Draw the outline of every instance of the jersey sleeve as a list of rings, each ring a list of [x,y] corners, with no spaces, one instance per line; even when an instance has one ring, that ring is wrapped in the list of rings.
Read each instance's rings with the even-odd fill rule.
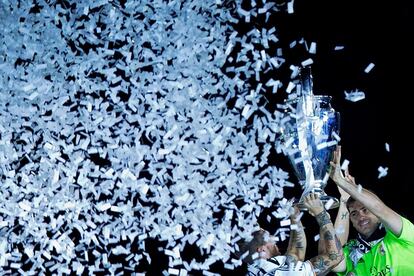
[[[398,237],[391,232],[392,231],[387,231],[390,236],[394,239],[398,240],[403,243],[407,244],[414,245],[414,225],[407,219],[403,217],[401,217],[402,221],[402,231],[400,236]]]
[[[306,261],[302,263],[304,274],[304,275],[311,276],[316,276],[316,273],[315,273],[312,265],[310,261]]]

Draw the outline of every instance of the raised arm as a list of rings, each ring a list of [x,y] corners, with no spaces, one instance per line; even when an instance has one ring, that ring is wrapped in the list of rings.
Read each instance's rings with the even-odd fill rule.
[[[286,254],[288,256],[294,257],[296,260],[303,261],[305,257],[307,243],[306,236],[303,226],[300,220],[300,213],[299,208],[295,207],[290,217],[291,222],[291,226],[290,237],[288,246]]]
[[[325,209],[322,203],[317,195],[311,193],[306,195],[304,199],[304,203],[305,207],[309,210],[309,213],[315,217],[319,225],[320,229],[320,237],[324,239],[322,253],[315,257],[310,259],[309,261],[312,265],[317,276],[318,275],[325,275],[329,272],[343,260],[343,254],[342,247],[338,239],[335,234],[335,230],[329,215]]]
[[[349,234],[350,221],[349,216],[349,212],[346,205],[348,199],[349,199],[350,195],[344,191],[341,187],[337,186],[340,193],[340,203],[334,225],[337,237],[343,247],[348,240]]]
[[[350,196],[350,195],[343,190],[343,189],[338,186],[338,188],[340,195],[340,203],[337,215],[335,221],[334,226],[336,234],[342,246],[348,241],[349,233],[350,221],[348,208],[347,208],[346,204]],[[346,264],[344,259],[339,265],[332,269],[333,272],[344,272],[346,269]],[[350,176],[348,170],[345,170],[345,174]]]
[[[344,175],[341,170],[340,163],[341,152],[341,148],[342,147],[338,146],[335,152],[334,151],[335,156],[334,160],[337,162],[331,162],[332,170],[333,168],[332,178],[336,184],[346,192],[354,199],[360,202],[371,212],[378,217],[385,227],[397,236],[401,235],[402,227],[402,220],[399,214],[394,211],[382,202],[376,195],[369,191],[361,187],[356,184],[354,178],[347,174]]]
[[[338,188],[340,195],[339,206],[334,225],[335,231],[338,238],[343,247],[348,240],[349,234],[350,221],[349,216],[349,212],[347,208],[346,203],[349,197],[350,197],[348,193],[347,193],[342,189],[338,186]],[[323,251],[325,247],[323,243],[325,242],[323,238],[324,237],[320,237],[318,245],[318,252],[319,254],[323,253]]]

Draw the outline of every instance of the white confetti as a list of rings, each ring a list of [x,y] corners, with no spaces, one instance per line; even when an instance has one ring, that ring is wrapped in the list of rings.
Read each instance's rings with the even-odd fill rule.
[[[340,142],[341,140],[340,136],[334,131],[333,130],[332,135],[336,141]]]
[[[335,201],[331,198],[326,202],[325,207],[325,209],[328,210],[331,208],[334,202]]]
[[[365,93],[361,91],[355,90],[356,91],[351,91],[349,92],[345,91],[345,99],[352,102],[356,102],[365,99]]]
[[[365,73],[369,73],[374,67],[376,65],[374,63],[370,63],[364,70]]]
[[[346,159],[344,159],[341,165],[341,170],[345,171],[348,170],[349,165],[350,161]]]
[[[302,67],[305,67],[310,65],[313,64],[313,60],[310,58],[306,60],[301,62]]]
[[[312,54],[316,54],[316,44],[317,46],[316,42],[312,42],[309,48],[309,53]]]
[[[294,13],[294,0],[292,0],[288,2],[288,13],[290,14]]]
[[[297,86],[292,82],[291,81],[288,85],[287,89],[286,87],[286,92],[289,93],[293,92],[291,91]]]
[[[284,227],[290,225],[291,223],[290,219],[285,219],[287,220],[282,220],[280,223],[281,227]]]
[[[29,203],[26,201],[21,201],[23,202],[19,202],[19,207],[25,211],[29,212],[30,210],[31,212],[31,207]]]
[[[379,175],[378,173],[378,178],[381,178],[386,176],[388,172],[388,168],[386,167],[379,166],[378,169]]]

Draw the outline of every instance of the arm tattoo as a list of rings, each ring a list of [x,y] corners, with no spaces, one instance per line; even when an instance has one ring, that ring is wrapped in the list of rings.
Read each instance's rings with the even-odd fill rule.
[[[342,247],[338,239],[335,234],[335,230],[330,219],[329,215],[325,210],[318,215],[317,214],[316,218],[320,227],[320,235],[324,240],[323,247],[324,245],[323,251],[317,256],[311,259],[310,260],[314,268],[315,274],[319,276],[328,274],[334,266],[335,267],[343,258]]]
[[[334,238],[331,232],[328,231],[323,233],[323,237],[326,241],[333,240]]]
[[[286,254],[286,263],[289,264],[294,264],[294,266],[297,262],[297,259],[293,256],[288,254],[287,256]]]
[[[338,251],[340,251],[342,249],[342,245],[339,239],[335,236],[335,244]]]
[[[293,242],[296,248],[303,248],[304,246],[305,233],[304,232],[303,227],[301,227],[301,228],[295,231],[294,234],[294,238]]]
[[[299,221],[298,224],[298,228],[294,230],[292,228],[291,233],[291,235],[289,240],[289,244],[287,249],[286,254],[287,255],[295,256],[297,259],[301,260],[305,257],[306,245],[306,237],[303,226]]]
[[[318,257],[313,263],[314,268],[317,275],[319,275],[327,269],[329,262],[324,260],[324,258],[320,257]]]
[[[341,219],[346,219],[348,215],[348,212],[346,212],[342,214]]]
[[[297,247],[295,248],[300,248],[300,249],[304,248],[304,246],[301,240],[297,241],[295,245]]]
[[[315,216],[317,217],[315,217],[320,227],[322,227],[327,224],[331,223],[330,217],[329,216],[327,212],[325,211],[327,210],[323,210],[322,212],[317,215]]]
[[[340,258],[339,254],[336,252],[331,252],[327,254],[329,255],[328,256],[330,260],[334,261],[338,259],[339,258]]]

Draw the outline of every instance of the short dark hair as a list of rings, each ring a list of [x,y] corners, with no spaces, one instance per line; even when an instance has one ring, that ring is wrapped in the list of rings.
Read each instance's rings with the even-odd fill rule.
[[[357,200],[352,197],[349,197],[346,203],[346,206],[349,212],[349,209],[350,205],[357,201]],[[364,188],[366,189],[364,190],[366,190],[375,195],[377,194],[373,191],[369,189]],[[362,201],[361,204],[363,204]]]
[[[243,262],[250,264],[254,261],[253,256],[253,254],[257,252],[257,248],[265,244],[266,243],[265,236],[266,231],[262,229],[255,231],[252,234],[252,239],[243,239],[236,243],[240,249],[236,250],[235,255],[239,258],[247,252],[248,252],[247,256],[243,258]]]
[[[349,197],[346,203],[346,206],[349,212],[350,205],[357,201],[358,200],[353,199],[355,198]]]

